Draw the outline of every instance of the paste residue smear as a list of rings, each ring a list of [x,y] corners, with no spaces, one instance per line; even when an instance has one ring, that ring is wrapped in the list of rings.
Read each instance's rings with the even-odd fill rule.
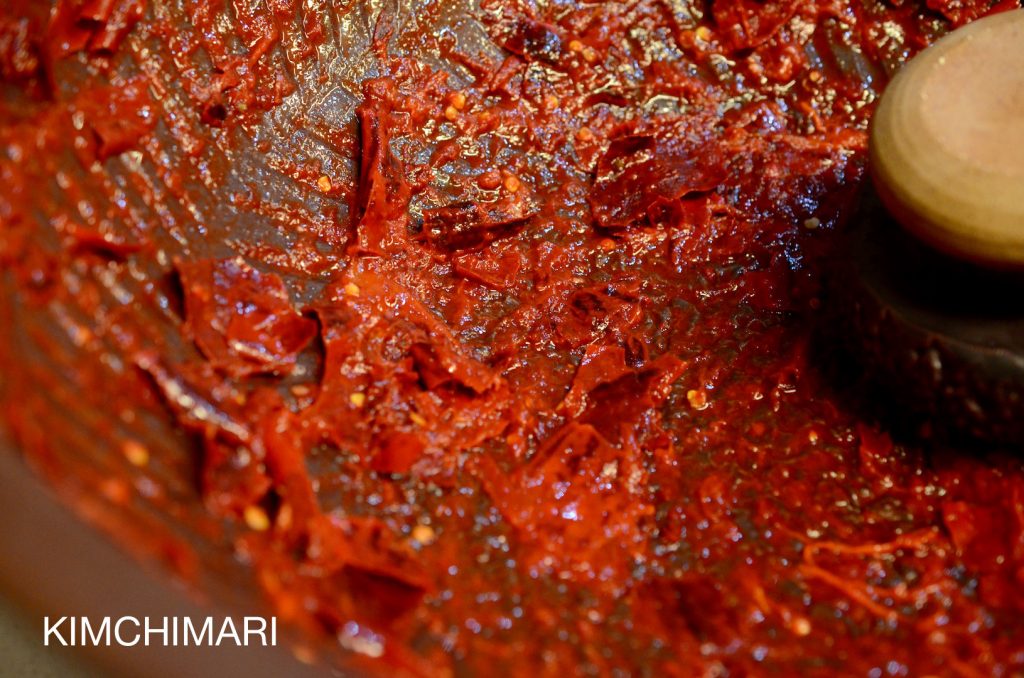
[[[57,1],[15,0],[0,20],[0,362],[4,417],[28,459],[90,519],[200,586],[219,577],[257,588],[290,626],[343,648],[331,661],[381,675],[903,675],[1011,675],[1024,667],[1024,470],[1019,459],[896,444],[820,371],[810,345],[822,308],[820,280],[863,176],[867,125],[878,91],[905,59],[954,26],[1017,2],[837,0],[638,0],[627,2],[488,0]]]

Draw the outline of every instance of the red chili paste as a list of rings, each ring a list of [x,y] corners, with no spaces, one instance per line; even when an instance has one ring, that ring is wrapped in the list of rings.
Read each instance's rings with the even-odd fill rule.
[[[867,125],[877,93],[903,61],[954,25],[1019,3],[976,0],[680,0],[584,1],[133,0],[16,0],[0,20],[0,321],[4,416],[28,458],[92,520],[200,585],[214,573],[250,573],[277,613],[308,636],[338,639],[347,665],[383,675],[1014,675],[1024,664],[1024,469],[1019,458],[896,444],[821,373],[808,348],[822,307],[819,282],[863,177]]]

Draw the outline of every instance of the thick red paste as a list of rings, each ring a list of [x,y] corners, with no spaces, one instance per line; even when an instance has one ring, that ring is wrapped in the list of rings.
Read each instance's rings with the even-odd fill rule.
[[[1024,664],[1024,470],[1018,457],[897,444],[819,370],[810,345],[824,305],[819,284],[863,175],[866,124],[883,83],[907,58],[951,27],[1019,3],[976,0],[636,0],[625,2],[530,0],[196,0],[13,1],[0,19],[0,320],[4,415],[28,459],[93,520],[198,584],[218,578],[257,588],[306,640],[304,659],[336,639],[345,653],[329,660],[383,675],[1015,675]]]

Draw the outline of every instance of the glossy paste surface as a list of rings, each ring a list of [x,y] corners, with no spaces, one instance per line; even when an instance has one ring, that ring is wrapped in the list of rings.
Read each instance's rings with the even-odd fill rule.
[[[565,0],[60,0],[55,4],[16,0],[0,19],[0,355],[5,419],[31,462],[92,520],[197,584],[217,576],[249,582],[306,638],[338,639],[342,664],[380,675],[1011,675],[1024,669],[1024,475],[1015,457],[895,444],[818,366],[810,345],[823,308],[820,283],[864,174],[866,129],[878,92],[905,59],[957,24],[1018,3],[938,0],[636,0],[624,3]]]

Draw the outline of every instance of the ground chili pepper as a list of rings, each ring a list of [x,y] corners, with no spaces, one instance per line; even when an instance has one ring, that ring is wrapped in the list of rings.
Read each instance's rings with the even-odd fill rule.
[[[865,131],[877,93],[902,61],[952,26],[1017,3],[850,0],[739,2],[430,2],[106,3],[16,1],[0,23],[0,261],[4,416],[26,455],[100,524],[194,580],[250,572],[279,615],[309,636],[337,638],[349,666],[389,675],[561,675],[1008,675],[1024,670],[1024,471],[1018,458],[894,442],[820,368],[810,347],[822,304],[819,282],[863,175]]]

